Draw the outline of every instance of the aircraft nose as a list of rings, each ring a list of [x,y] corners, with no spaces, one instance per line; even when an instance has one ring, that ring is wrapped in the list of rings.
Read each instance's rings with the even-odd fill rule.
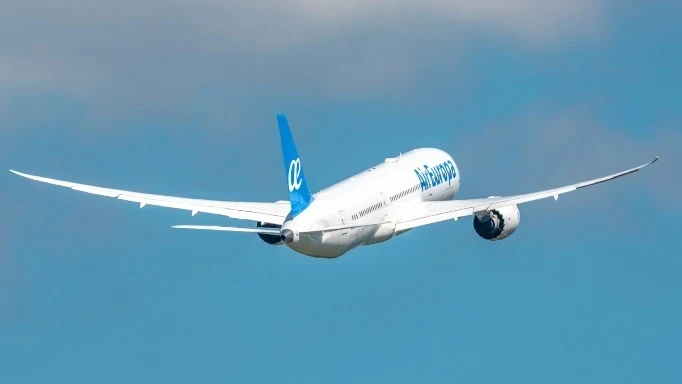
[[[283,229],[281,232],[281,239],[284,243],[289,244],[293,242],[294,238],[294,232],[290,229]]]

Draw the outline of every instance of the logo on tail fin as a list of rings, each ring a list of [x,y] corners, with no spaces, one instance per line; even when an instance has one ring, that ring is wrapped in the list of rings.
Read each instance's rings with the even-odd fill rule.
[[[277,115],[279,129],[284,163],[283,163],[289,191],[289,199],[291,207],[291,216],[295,217],[306,209],[312,202],[313,198],[307,183],[300,158],[297,151],[289,126],[287,119],[284,115]]]
[[[302,182],[301,175],[301,165],[300,158],[296,158],[295,160],[292,160],[289,166],[288,179],[289,192],[293,192],[295,190],[299,190],[301,186]]]

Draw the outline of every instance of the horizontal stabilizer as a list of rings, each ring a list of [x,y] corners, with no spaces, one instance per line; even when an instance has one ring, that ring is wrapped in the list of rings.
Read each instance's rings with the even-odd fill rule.
[[[213,226],[191,225],[177,225],[172,227],[178,229],[187,229],[204,230],[219,231],[238,232],[255,233],[278,236],[281,234],[280,229],[274,228],[251,228],[233,227]],[[326,227],[314,230],[307,230],[301,231],[298,233],[317,233],[322,232],[356,228],[361,227],[382,225],[390,222],[379,222],[375,223],[363,223],[343,225]]]
[[[280,230],[275,228],[250,228],[232,227],[212,226],[190,225],[176,225],[171,228],[184,229],[207,230],[217,231],[240,232],[255,233],[262,234],[273,235],[280,236]]]

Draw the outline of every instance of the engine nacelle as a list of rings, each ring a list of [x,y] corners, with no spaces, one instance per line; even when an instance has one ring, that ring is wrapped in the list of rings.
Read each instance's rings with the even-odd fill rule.
[[[281,236],[276,235],[264,234],[259,233],[258,236],[265,242],[271,245],[279,245],[283,244],[281,240]],[[258,222],[257,225],[258,228],[273,228],[280,229],[281,225],[274,224],[262,222]]]
[[[485,217],[481,218],[475,215],[474,218],[473,225],[476,232],[479,236],[487,240],[495,241],[504,239],[510,236],[516,229],[520,222],[520,212],[517,205],[513,205],[489,211],[488,211]]]

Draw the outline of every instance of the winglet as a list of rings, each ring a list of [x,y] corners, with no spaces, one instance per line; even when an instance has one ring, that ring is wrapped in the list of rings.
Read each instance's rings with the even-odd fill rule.
[[[302,212],[309,206],[313,199],[305,177],[300,159],[285,115],[279,114],[277,117],[284,161],[284,168],[287,179],[291,209],[291,216],[295,217]]]

